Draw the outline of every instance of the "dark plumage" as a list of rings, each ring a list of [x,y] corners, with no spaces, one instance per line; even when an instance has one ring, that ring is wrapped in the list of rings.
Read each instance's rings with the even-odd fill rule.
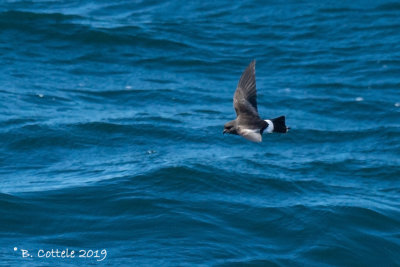
[[[275,132],[286,133],[288,129],[285,124],[285,117],[283,116],[269,120],[264,120],[259,117],[257,106],[257,96],[255,74],[255,59],[248,66],[243,73],[240,79],[234,95],[233,102],[237,117],[233,120],[225,124],[223,133],[229,133],[243,136],[245,138],[254,142],[262,142],[262,133],[266,130],[270,133]]]

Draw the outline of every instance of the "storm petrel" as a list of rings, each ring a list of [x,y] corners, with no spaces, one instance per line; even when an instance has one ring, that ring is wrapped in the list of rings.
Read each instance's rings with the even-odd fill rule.
[[[233,104],[237,116],[235,120],[230,121],[225,124],[223,133],[226,133],[239,135],[253,142],[261,142],[264,129],[268,133],[286,133],[289,129],[285,124],[285,116],[281,116],[273,119],[262,120],[259,116],[257,106],[257,98],[255,74],[255,59],[248,66],[243,73],[240,79],[233,98]]]

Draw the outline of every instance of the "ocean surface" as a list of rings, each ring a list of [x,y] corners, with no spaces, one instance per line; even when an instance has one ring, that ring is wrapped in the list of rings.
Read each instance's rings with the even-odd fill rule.
[[[0,2],[0,266],[220,266],[250,265],[261,266],[400,266],[400,3],[395,1],[164,1],[127,1],[79,0],[41,1],[16,0]],[[235,118],[232,98],[242,71],[255,58],[259,113],[265,120],[285,114],[290,133],[265,135],[262,143],[252,143],[238,136],[222,134],[224,123]],[[75,257],[64,257],[48,252],[57,249]]]

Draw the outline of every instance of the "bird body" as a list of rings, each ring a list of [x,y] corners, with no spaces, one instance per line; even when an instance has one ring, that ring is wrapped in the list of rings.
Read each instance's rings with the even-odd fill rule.
[[[223,133],[239,135],[253,142],[262,142],[262,135],[265,130],[269,133],[277,132],[282,133],[286,133],[288,129],[285,124],[285,117],[281,116],[277,118],[268,120],[264,120],[259,117],[257,106],[257,96],[255,74],[255,61],[252,61],[243,73],[240,79],[234,95],[233,102],[234,107],[237,116],[236,119],[225,124]]]

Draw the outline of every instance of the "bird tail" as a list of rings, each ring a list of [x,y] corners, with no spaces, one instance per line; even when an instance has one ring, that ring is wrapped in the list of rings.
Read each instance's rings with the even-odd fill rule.
[[[287,127],[285,123],[285,116],[281,116],[270,120],[274,123],[273,124],[274,128],[273,127],[273,132],[282,133],[286,133],[290,128]]]

